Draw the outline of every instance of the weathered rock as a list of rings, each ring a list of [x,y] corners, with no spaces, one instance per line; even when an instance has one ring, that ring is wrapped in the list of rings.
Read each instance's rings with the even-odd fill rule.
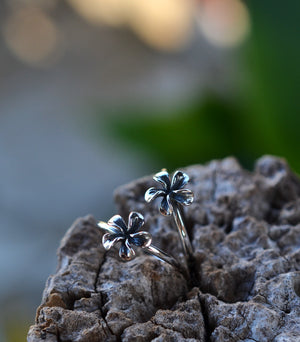
[[[167,340],[174,341],[204,341],[204,323],[199,300],[199,290],[195,287],[187,296],[186,301],[179,303],[171,310],[158,310],[154,316],[146,323],[139,323],[132,325],[125,330],[122,336],[122,341],[163,341]]]
[[[28,338],[29,342],[48,341],[170,341],[256,341],[291,342],[300,341],[300,180],[290,170],[284,160],[268,156],[259,159],[253,173],[243,170],[233,158],[212,162],[204,166],[192,166],[184,170],[190,175],[189,187],[195,194],[194,204],[184,209],[187,228],[194,247],[194,261],[189,266],[190,280],[184,277],[170,266],[140,252],[135,259],[127,263],[121,263],[115,250],[106,252],[101,245],[101,233],[96,226],[94,219],[90,216],[76,221],[66,234],[58,251],[59,264],[56,274],[49,278],[45,288],[41,305],[37,311],[36,324],[30,328]],[[115,195],[120,214],[126,217],[131,210],[140,211],[146,218],[145,230],[151,231],[155,245],[183,260],[181,246],[171,218],[162,217],[157,210],[158,203],[145,204],[143,197],[147,188],[154,185],[151,177],[146,177],[118,189]]]

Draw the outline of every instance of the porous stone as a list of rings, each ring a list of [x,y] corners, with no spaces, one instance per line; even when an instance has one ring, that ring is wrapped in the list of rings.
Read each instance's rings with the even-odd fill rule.
[[[65,235],[58,251],[58,271],[48,279],[41,304],[37,311],[36,323],[29,329],[28,342],[49,341],[190,341],[224,341],[295,342],[300,341],[300,180],[290,169],[283,159],[266,156],[258,160],[253,172],[245,171],[233,157],[183,169],[190,177],[188,188],[194,191],[195,199],[192,205],[184,208],[186,226],[194,248],[193,260],[188,265],[189,277],[185,277],[170,266],[138,251],[136,259],[126,263],[120,262],[116,249],[106,252],[101,245],[102,234],[91,216],[77,220]],[[143,196],[148,187],[156,185],[150,176],[135,181],[116,190],[115,197],[120,214],[126,218],[130,211],[139,211],[144,215],[146,223],[144,228],[153,235],[153,244],[184,261],[179,239],[171,217],[162,217],[158,211],[158,203],[146,204]]]

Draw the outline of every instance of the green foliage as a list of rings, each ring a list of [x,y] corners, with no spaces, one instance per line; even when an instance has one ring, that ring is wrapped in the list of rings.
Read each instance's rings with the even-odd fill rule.
[[[300,172],[300,159],[298,155],[298,147],[300,143],[299,125],[300,121],[300,76],[299,71],[300,47],[297,27],[300,21],[300,1],[295,1],[287,5],[276,0],[272,1],[257,1],[249,3],[252,20],[252,34],[247,44],[243,47],[239,56],[245,77],[244,84],[235,98],[226,100],[212,94],[203,97],[170,113],[160,113],[158,109],[153,113],[146,109],[127,108],[122,110],[117,118],[113,116],[107,123],[110,132],[123,141],[127,142],[134,148],[143,150],[150,157],[157,168],[165,167],[172,169],[182,166],[195,163],[201,163],[214,158],[219,158],[230,155],[238,157],[244,166],[251,168],[255,158],[263,154],[272,154],[284,156],[296,171]]]
[[[279,0],[273,1],[261,1],[249,2],[253,25],[251,38],[245,48],[243,56],[247,73],[247,84],[243,89],[243,99],[246,112],[263,144],[263,150],[269,153],[284,155],[296,170],[300,172],[300,159],[298,155],[298,149],[300,142],[299,126],[300,122],[300,70],[299,66],[300,56],[299,31],[300,13],[300,2],[296,1],[284,4]]]
[[[236,155],[242,159],[247,163],[247,158],[248,150],[244,132],[246,128],[239,109],[227,101],[210,95],[203,101],[199,101],[179,109],[170,113],[152,113],[148,115],[145,112],[141,113],[137,109],[123,110],[123,115],[117,118],[113,117],[109,123],[108,127],[113,134],[130,143],[132,147],[141,149],[147,153],[157,163],[157,167],[166,167],[170,169],[174,169],[181,166],[195,163],[204,162],[213,158],[220,158],[232,154]]]

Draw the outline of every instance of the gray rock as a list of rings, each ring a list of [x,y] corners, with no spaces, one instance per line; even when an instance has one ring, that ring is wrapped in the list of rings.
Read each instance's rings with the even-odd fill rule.
[[[106,253],[101,245],[101,232],[97,229],[95,220],[90,216],[77,220],[64,237],[58,252],[58,268],[56,274],[48,278],[41,305],[37,311],[36,324],[29,329],[28,342],[49,341],[207,341],[228,341],[291,342],[300,341],[300,221],[300,180],[292,173],[284,160],[267,156],[258,160],[253,173],[243,170],[234,158],[229,158],[219,161],[213,161],[205,166],[197,165],[184,169],[190,176],[189,188],[195,192],[195,200],[192,206],[184,208],[187,229],[194,247],[194,259],[189,265],[189,279],[168,265],[138,251],[136,259],[126,263],[121,262],[115,249]],[[182,250],[171,218],[160,216],[157,209],[158,203],[145,204],[143,196],[147,188],[154,185],[151,177],[146,177],[117,189],[115,196],[120,214],[126,217],[131,210],[140,211],[145,217],[145,227],[153,236],[153,244],[183,260]]]
[[[204,323],[199,300],[199,289],[195,288],[187,295],[186,301],[179,303],[172,308],[172,310],[158,310],[154,316],[150,320],[145,323],[138,323],[132,325],[125,330],[122,336],[122,341],[186,341],[204,341]]]

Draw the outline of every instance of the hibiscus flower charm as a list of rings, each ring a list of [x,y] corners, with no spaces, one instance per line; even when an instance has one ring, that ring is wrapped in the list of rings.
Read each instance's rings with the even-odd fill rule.
[[[128,227],[120,215],[115,215],[105,224],[105,228],[103,226],[101,228],[107,229],[108,233],[104,234],[102,240],[103,245],[106,250],[108,250],[114,245],[119,242],[122,242],[119,250],[119,255],[122,259],[126,261],[131,260],[135,255],[135,250],[131,247],[135,246],[144,248],[150,246],[152,241],[151,235],[147,232],[137,232],[144,224],[144,219],[142,215],[136,212],[131,212],[129,216]]]
[[[170,180],[170,176],[166,170],[162,170],[162,171],[154,175],[153,179],[163,185],[162,188],[150,187],[145,193],[145,201],[150,202],[159,197],[162,197],[159,211],[165,216],[173,215],[180,237],[185,254],[189,257],[191,256],[193,252],[191,243],[187,234],[183,218],[182,209],[182,205],[186,206],[191,205],[194,199],[194,195],[192,191],[187,189],[182,189],[189,182],[189,176],[185,173],[181,171],[176,171],[173,176],[172,180]]]
[[[130,212],[128,220],[128,226],[120,215],[113,216],[107,223],[102,221],[98,221],[98,227],[106,231],[102,238],[102,243],[105,249],[108,250],[117,243],[121,243],[119,250],[119,255],[122,260],[129,261],[135,257],[134,247],[142,247],[146,253],[151,255],[180,269],[180,266],[175,259],[151,244],[152,238],[150,233],[143,231],[138,231],[144,224],[144,217],[140,213],[134,212]]]
[[[150,202],[158,197],[162,197],[160,208],[160,212],[165,216],[170,215],[174,212],[173,208],[174,204],[182,204],[186,206],[192,204],[194,197],[192,190],[182,189],[188,183],[189,179],[188,175],[180,171],[176,171],[171,182],[168,172],[164,170],[154,175],[153,179],[163,185],[163,188],[158,188],[152,187],[147,190],[145,194],[145,198],[146,202]]]

